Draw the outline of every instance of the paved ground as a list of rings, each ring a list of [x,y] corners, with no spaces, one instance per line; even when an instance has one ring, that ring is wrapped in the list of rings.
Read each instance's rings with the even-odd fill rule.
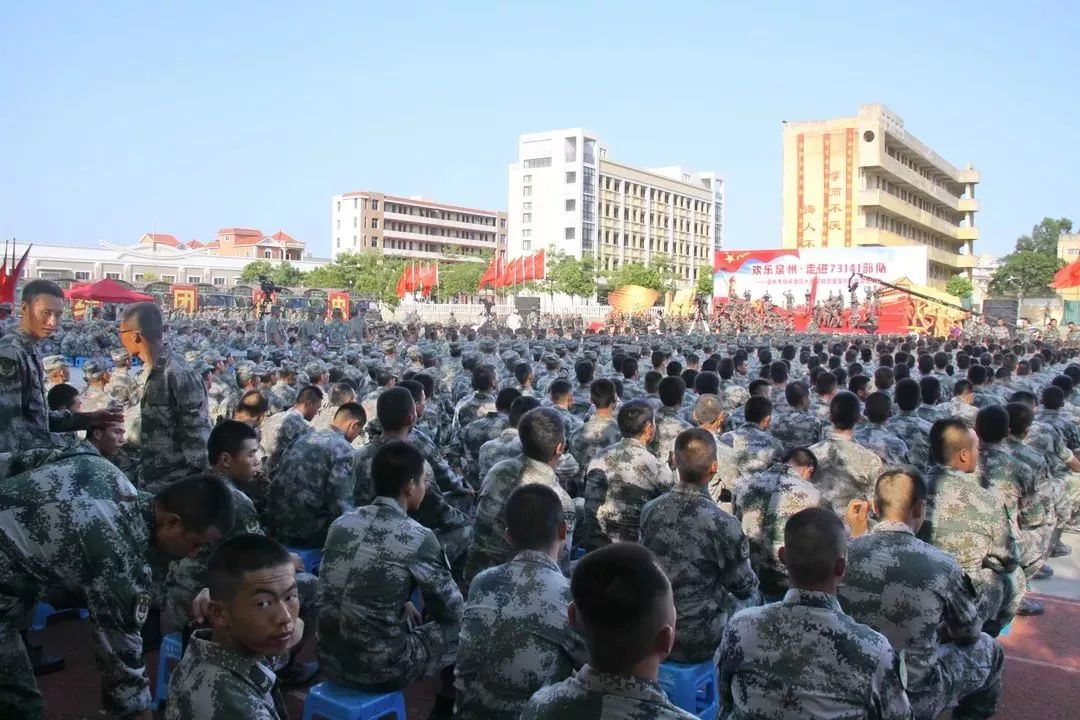
[[[1046,615],[1036,618],[1017,618],[1003,644],[1006,649],[1005,704],[997,717],[1007,720],[1075,720],[1080,717],[1080,616],[1080,536],[1072,535],[1064,539],[1076,551],[1070,556],[1051,561],[1056,574],[1051,580],[1035,583],[1037,597],[1046,603]],[[75,620],[62,620],[35,636],[49,651],[62,654],[68,659],[66,671],[38,679],[47,700],[49,719],[64,720],[91,717],[107,717],[100,709],[100,689],[94,662],[89,623]],[[409,720],[423,720],[430,709],[437,683],[429,681],[412,686],[406,693]],[[302,717],[303,691],[293,691],[287,695],[293,719]],[[147,657],[152,683],[156,675],[157,652]],[[313,650],[306,646],[303,655],[310,659]]]

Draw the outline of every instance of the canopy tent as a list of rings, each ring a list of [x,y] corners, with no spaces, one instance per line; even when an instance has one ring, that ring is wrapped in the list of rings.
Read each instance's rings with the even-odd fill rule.
[[[146,301],[154,301],[154,296],[131,290],[110,279],[104,279],[96,282],[74,285],[65,293],[68,298],[74,300],[83,300],[107,303],[125,304]]]

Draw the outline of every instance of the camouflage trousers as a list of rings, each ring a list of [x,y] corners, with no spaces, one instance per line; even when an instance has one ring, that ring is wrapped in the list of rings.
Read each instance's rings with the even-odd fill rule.
[[[1054,528],[1054,524],[1050,521],[1038,527],[1032,528],[1021,528],[1019,541],[1021,556],[1021,562],[1025,575],[1030,578],[1042,567],[1048,556],[1050,543]]]
[[[383,693],[399,691],[418,681],[434,676],[455,662],[457,650],[457,638],[446,638],[441,626],[432,621],[414,628],[409,634],[402,652],[384,653],[377,648],[368,649],[365,665],[367,672],[356,668],[356,663],[350,662],[348,658],[327,658],[320,650],[319,661],[323,672],[332,682],[368,692]],[[372,660],[377,657],[381,661],[378,671],[372,671]]]
[[[1055,524],[1057,529],[1074,532],[1080,532],[1080,474],[1074,473],[1068,473],[1064,478],[1059,491],[1054,499]]]
[[[40,588],[34,582],[29,581],[25,573],[10,557],[7,550],[0,546],[0,718],[29,718],[34,720],[45,719],[45,707],[21,633],[29,626],[30,615]]]
[[[958,720],[991,718],[995,713],[1001,700],[1004,653],[1000,643],[985,633],[974,643],[966,646],[950,643],[939,646],[937,661],[937,682],[929,688],[907,688],[914,718],[932,720],[952,708],[952,718]]]
[[[1010,623],[1014,618],[1026,591],[1027,581],[1022,569],[1018,567],[1008,573],[1000,573],[985,568],[971,578],[978,595],[979,616],[985,622],[997,623],[1001,628]]]

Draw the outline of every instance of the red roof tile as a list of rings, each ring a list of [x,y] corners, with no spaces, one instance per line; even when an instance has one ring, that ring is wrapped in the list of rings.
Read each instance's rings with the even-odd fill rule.
[[[152,244],[154,243],[167,245],[171,247],[177,247],[180,245],[175,236],[168,234],[146,233],[140,239],[141,243],[145,241],[145,244]]]

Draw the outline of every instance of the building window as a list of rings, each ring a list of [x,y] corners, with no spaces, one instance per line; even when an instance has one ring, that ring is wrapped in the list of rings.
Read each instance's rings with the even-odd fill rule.
[[[121,280],[121,274],[114,272],[108,272],[104,274],[107,279],[116,280]]]
[[[522,182],[525,183],[530,183],[532,180],[532,175],[530,174],[524,174],[522,177]]]
[[[523,213],[522,216],[522,222],[525,223],[531,223],[531,219],[532,215],[531,213]]]
[[[135,273],[133,276],[133,280],[136,282],[141,282],[144,278],[144,274],[142,273]]]
[[[526,197],[531,197],[532,193],[532,186],[526,185],[527,186],[523,186],[523,196]]]
[[[83,281],[90,280],[91,276],[91,273],[87,271],[74,271],[74,279],[76,280]]]
[[[376,246],[377,248],[377,239],[374,235],[371,239],[371,247],[375,248]]]
[[[568,240],[572,240],[576,238],[576,228],[572,227],[566,227],[564,237]]]
[[[215,286],[224,286],[226,283],[226,278],[222,276],[214,276],[212,279],[212,284]]]
[[[568,184],[572,184],[576,182],[576,172],[572,171],[565,172],[565,182]]]
[[[161,281],[168,283],[175,283],[176,279],[175,280],[175,275],[161,275]]]
[[[339,201],[337,201],[336,206],[337,211],[339,211],[340,213],[341,207],[341,202]]]
[[[371,221],[371,228],[376,229],[378,228],[378,219],[376,218],[372,218]]]
[[[188,276],[186,281],[190,284],[196,284],[202,282],[202,278],[199,276]]]
[[[500,228],[505,228],[506,226],[506,219],[504,218],[499,219],[499,224]]]
[[[530,202],[524,202],[522,206],[522,210],[525,211],[531,211],[532,207],[532,203]]]
[[[568,163],[572,162],[576,162],[577,152],[577,137],[566,137],[564,140],[564,161]]]
[[[522,238],[531,238],[531,229],[522,229],[521,234]]]
[[[531,241],[529,240],[523,240],[522,243],[522,249],[525,250],[530,250],[531,248]]]
[[[354,202],[354,209],[357,209],[358,205],[358,200],[357,198],[353,198]]]
[[[370,199],[370,206],[371,210],[378,210],[378,200],[374,199]]]
[[[552,159],[550,156],[540,158],[528,159],[524,161],[524,168],[529,169],[550,167],[552,163]]]
[[[340,249],[340,238],[336,238],[335,247],[338,249]]]
[[[564,205],[564,209],[567,211],[576,211],[576,199],[566,199]]]
[[[356,226],[357,228],[358,220],[357,216],[353,216],[352,221],[353,219],[353,225],[354,229]]]

